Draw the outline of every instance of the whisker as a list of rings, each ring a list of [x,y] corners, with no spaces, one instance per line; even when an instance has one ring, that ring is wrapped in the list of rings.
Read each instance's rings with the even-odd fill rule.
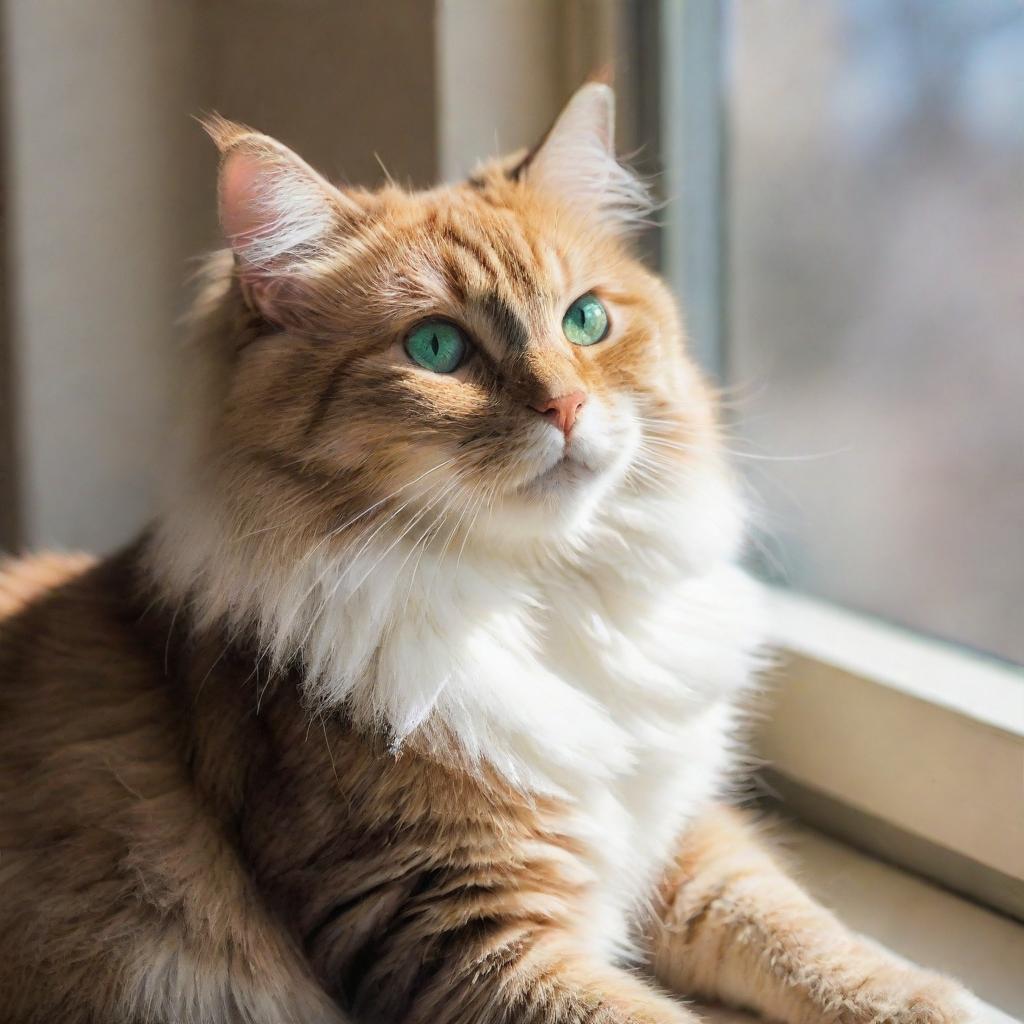
[[[299,650],[304,648],[317,623],[356,563],[358,557],[358,553],[348,563],[338,578],[320,601],[315,613],[311,615],[309,625],[298,645]],[[402,538],[410,532],[429,507],[419,510],[403,528],[398,535],[378,557],[351,590],[358,590],[369,576]],[[315,582],[314,587],[320,582],[330,569],[330,564]],[[440,481],[433,486],[444,487],[450,482]],[[385,522],[392,520],[398,512],[394,512]],[[369,542],[370,537],[360,549],[360,554]],[[432,486],[426,493],[430,493]]]
[[[360,546],[351,556],[348,564],[341,574],[330,595],[332,598],[352,567],[373,540],[375,536],[417,497],[424,497],[432,491],[434,485],[429,485],[423,495],[413,494],[395,509],[372,530],[368,536],[361,535],[355,539],[357,544],[362,539]],[[294,623],[310,596],[334,567],[333,563],[329,562],[309,586],[301,598],[296,604],[290,616],[279,628],[279,632],[288,636]],[[327,533],[301,561],[300,565],[309,560],[321,546],[337,536],[340,532],[353,524],[358,515],[341,526]],[[391,497],[410,486],[422,480],[431,472],[457,461],[461,456],[455,456],[414,479],[393,493]],[[324,602],[313,617],[313,623],[322,613]],[[303,646],[309,637],[309,629],[301,642]],[[377,502],[374,507],[379,507],[383,502]]]
[[[727,447],[722,448],[723,452],[733,457],[766,462],[787,462],[810,461],[834,457],[854,450],[853,445],[846,445],[838,448],[822,452],[792,455],[774,455],[743,451]],[[660,437],[653,436],[645,439],[646,442],[664,448],[686,452],[700,451],[705,450],[704,446],[670,441]]]
[[[439,518],[435,517],[415,542],[396,572],[396,576],[400,575],[402,569],[415,551],[420,548],[413,567],[406,590],[406,595],[403,604],[403,615],[407,608],[415,580],[423,555],[426,550],[430,540],[435,533],[439,532],[447,518],[450,508],[446,507]],[[435,500],[428,509],[433,507],[448,496],[457,486],[461,485],[461,480],[454,478],[449,485]]]
[[[417,512],[406,526],[391,542],[352,588],[353,592],[359,589],[362,585],[387,555],[444,496],[459,482],[455,479],[445,483],[440,493],[432,498],[430,502]],[[416,548],[414,547],[399,566],[398,573]]]
[[[365,508],[340,526],[333,529],[325,538],[330,538],[343,531],[368,514],[391,500],[405,490],[436,471],[450,465],[462,457],[460,453],[432,467],[412,480],[402,485],[394,491]],[[290,524],[286,521],[275,525],[269,526],[235,538],[240,541],[252,536],[287,526]],[[293,503],[300,504],[304,501],[305,497],[300,495]]]

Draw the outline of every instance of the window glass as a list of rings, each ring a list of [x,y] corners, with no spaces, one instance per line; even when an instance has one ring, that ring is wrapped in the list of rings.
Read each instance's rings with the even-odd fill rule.
[[[1014,0],[775,0],[733,3],[727,29],[728,153],[726,189],[727,373],[740,434],[732,442],[747,469],[764,529],[765,563],[796,588],[1024,663],[1024,5]]]

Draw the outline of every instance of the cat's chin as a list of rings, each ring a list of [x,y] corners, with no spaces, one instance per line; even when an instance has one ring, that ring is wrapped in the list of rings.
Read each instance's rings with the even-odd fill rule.
[[[503,496],[492,511],[490,526],[496,528],[505,540],[560,540],[579,532],[590,522],[602,499],[614,485],[617,475],[613,466],[593,466],[566,454],[553,464]]]
[[[527,481],[517,489],[516,493],[526,500],[537,502],[571,500],[575,493],[597,484],[601,472],[566,454],[551,466]]]

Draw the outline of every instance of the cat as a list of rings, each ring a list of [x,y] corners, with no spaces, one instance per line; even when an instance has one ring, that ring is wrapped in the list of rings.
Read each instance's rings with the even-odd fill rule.
[[[0,574],[0,1017],[11,1024],[325,1024],[342,1021],[439,1024],[681,1024],[698,1018],[679,996],[728,1001],[790,1024],[953,1024],[971,1018],[970,997],[955,982],[900,962],[846,930],[784,874],[753,823],[727,803],[742,755],[743,710],[755,683],[764,631],[757,588],[737,567],[746,519],[719,437],[714,396],[687,355],[683,327],[668,288],[631,254],[629,235],[648,205],[645,187],[614,157],[612,90],[592,82],[577,91],[538,147],[484,165],[469,181],[421,192],[336,188],[278,141],[216,117],[206,124],[221,153],[218,208],[229,248],[209,258],[191,321],[180,443],[165,455],[167,497],[153,526],[111,558],[44,555],[9,562]]]

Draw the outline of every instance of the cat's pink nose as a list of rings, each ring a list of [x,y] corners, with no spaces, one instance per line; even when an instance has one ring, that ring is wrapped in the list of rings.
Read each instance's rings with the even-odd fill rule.
[[[587,398],[586,393],[581,390],[577,390],[565,395],[549,398],[531,406],[536,411],[550,420],[568,438],[574,426],[580,410],[585,403]]]

